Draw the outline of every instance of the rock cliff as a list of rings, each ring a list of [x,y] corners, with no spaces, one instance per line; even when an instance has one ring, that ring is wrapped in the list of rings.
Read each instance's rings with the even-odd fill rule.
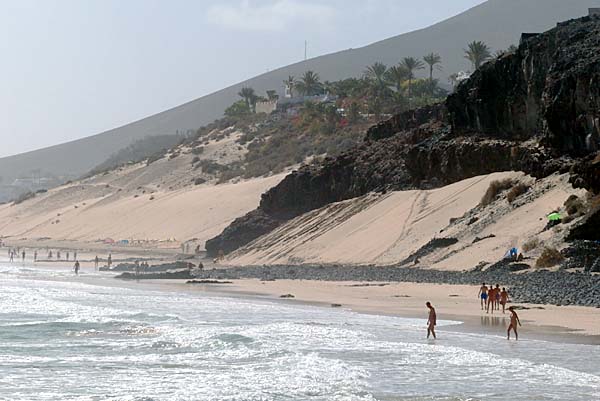
[[[438,187],[471,177],[499,171],[520,170],[540,179],[557,171],[570,172],[572,185],[596,192],[600,191],[600,164],[595,156],[600,140],[600,19],[591,16],[558,24],[556,28],[523,41],[516,52],[507,54],[487,63],[461,84],[445,103],[400,114],[369,129],[362,144],[336,158],[328,158],[319,166],[305,166],[287,176],[281,183],[264,194],[258,209],[235,221],[222,234],[206,242],[206,250],[213,255],[220,249],[229,252],[272,230],[287,220],[330,203],[363,195],[367,192]]]

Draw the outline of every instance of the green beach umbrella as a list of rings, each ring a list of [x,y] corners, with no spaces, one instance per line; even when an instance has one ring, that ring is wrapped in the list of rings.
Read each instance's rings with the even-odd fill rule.
[[[557,221],[562,219],[560,218],[562,218],[560,214],[555,212],[556,213],[552,213],[546,217],[551,221]]]

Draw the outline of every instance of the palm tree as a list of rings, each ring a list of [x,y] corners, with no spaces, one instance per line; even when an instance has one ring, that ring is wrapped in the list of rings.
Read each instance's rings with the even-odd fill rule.
[[[388,69],[386,76],[388,83],[396,88],[397,92],[402,92],[402,86],[404,82],[408,79],[408,71],[401,65],[396,65],[398,66],[393,66]]]
[[[465,58],[469,60],[473,64],[474,69],[478,69],[485,61],[491,58],[491,53],[490,49],[484,42],[480,41],[474,41],[468,44],[468,49],[465,49]]]
[[[387,86],[386,79],[386,73],[388,69],[383,63],[377,62],[372,65],[367,67],[363,73],[364,78],[369,82],[372,89],[374,93],[378,96],[382,94]]]
[[[405,57],[400,64],[402,67],[406,69],[407,73],[408,86],[408,90],[409,108],[410,106],[412,81],[415,77],[414,73],[416,70],[420,70],[424,68],[423,62],[419,60],[412,57]]]
[[[253,88],[247,87],[243,87],[238,94],[239,96],[243,98],[247,105],[249,109],[252,109],[253,104],[256,102],[257,97]]]
[[[283,81],[284,84],[286,88],[288,88],[290,96],[291,97],[293,97],[293,91],[295,88],[296,82],[295,77],[290,75],[287,79]]]
[[[440,55],[436,53],[431,53],[427,55],[422,58],[429,67],[429,80],[431,87],[431,95],[433,96],[434,88],[435,90],[433,83],[433,71],[436,66],[440,70],[441,70],[441,66],[440,65],[442,60]]]
[[[313,96],[318,94],[321,90],[322,86],[319,75],[311,70],[305,72],[298,82],[297,81],[295,85],[297,90],[305,96]]]
[[[279,96],[275,90],[267,90],[266,92],[268,100],[271,101],[278,100],[279,98]]]
[[[438,70],[441,70],[441,62],[442,60],[440,55],[436,53],[431,53],[423,57],[423,61],[429,66],[429,73],[430,81],[434,80],[433,79],[433,71],[436,66]]]

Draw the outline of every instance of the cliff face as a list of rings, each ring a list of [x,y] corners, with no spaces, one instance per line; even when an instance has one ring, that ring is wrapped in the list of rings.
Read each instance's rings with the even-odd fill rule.
[[[449,97],[446,103],[455,134],[481,133],[496,137],[520,140],[539,137],[544,145],[574,156],[580,156],[596,150],[600,131],[600,21],[596,18],[588,17],[559,24],[556,28],[524,41],[515,54],[509,54],[483,66],[475,72],[469,81],[459,87],[457,91]]]
[[[537,177],[544,177],[557,171],[572,173],[571,182],[576,186],[596,191],[600,190],[599,164],[592,155],[597,151],[600,140],[600,19],[588,17],[560,24],[552,30],[526,40],[514,54],[507,54],[483,66],[442,104],[400,114],[371,128],[367,133],[364,143],[339,157],[326,159],[321,166],[306,166],[286,177],[281,183],[264,194],[259,208],[235,222],[220,235],[205,243],[209,254],[216,254],[219,249],[229,252],[272,230],[287,220],[330,203],[356,197],[372,191],[380,191],[438,187],[471,177],[499,171],[520,170]]]

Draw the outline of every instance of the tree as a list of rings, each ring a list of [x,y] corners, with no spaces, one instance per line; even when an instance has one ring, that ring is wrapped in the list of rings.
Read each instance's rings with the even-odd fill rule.
[[[389,68],[386,75],[387,80],[389,84],[394,86],[399,93],[402,92],[404,83],[408,78],[408,71],[401,65],[396,65],[398,66],[393,66]]]
[[[420,70],[424,68],[423,62],[419,60],[412,57],[405,57],[400,64],[403,68],[405,68],[407,72],[408,88],[408,94],[409,106],[410,108],[411,93],[411,89],[412,81],[415,77],[414,73],[416,70]]]
[[[436,66],[440,70],[441,70],[441,66],[440,65],[442,60],[440,55],[436,53],[431,53],[423,57],[424,62],[429,66],[429,79],[430,83],[433,83],[433,71]],[[431,93],[433,97],[433,91],[434,89],[432,84],[432,91]]]
[[[239,100],[227,108],[226,108],[224,112],[225,116],[230,117],[238,117],[243,116],[249,114],[251,109],[250,108],[248,104],[245,100]]]
[[[363,77],[369,82],[371,89],[375,96],[381,96],[387,88],[386,76],[387,68],[383,63],[377,62],[372,65],[367,67],[363,73]]]
[[[316,95],[320,93],[322,89],[322,85],[318,74],[310,70],[305,72],[298,82],[296,82],[296,88],[302,95],[307,96],[312,96]]]
[[[360,109],[358,103],[354,101],[349,105],[348,110],[347,117],[348,115],[348,120],[350,123],[354,123],[358,121],[360,118]]]
[[[270,101],[274,101],[279,99],[279,96],[275,90],[267,90],[266,92],[268,100]]]
[[[249,87],[243,87],[239,93],[237,94],[241,97],[242,97],[246,104],[249,110],[253,110],[255,105],[258,98],[255,93],[254,89]]]
[[[293,91],[295,88],[296,82],[295,77],[290,75],[287,79],[283,81],[284,84],[286,88],[288,88],[290,95],[290,97],[293,97]]]
[[[491,52],[488,46],[484,42],[480,41],[474,41],[468,44],[468,49],[464,50],[465,54],[465,58],[470,61],[474,69],[478,69],[484,62],[491,58]]]
[[[369,100],[368,104],[369,112],[374,115],[376,120],[379,121],[380,119],[381,114],[383,106],[381,101],[378,97],[374,97]]]

